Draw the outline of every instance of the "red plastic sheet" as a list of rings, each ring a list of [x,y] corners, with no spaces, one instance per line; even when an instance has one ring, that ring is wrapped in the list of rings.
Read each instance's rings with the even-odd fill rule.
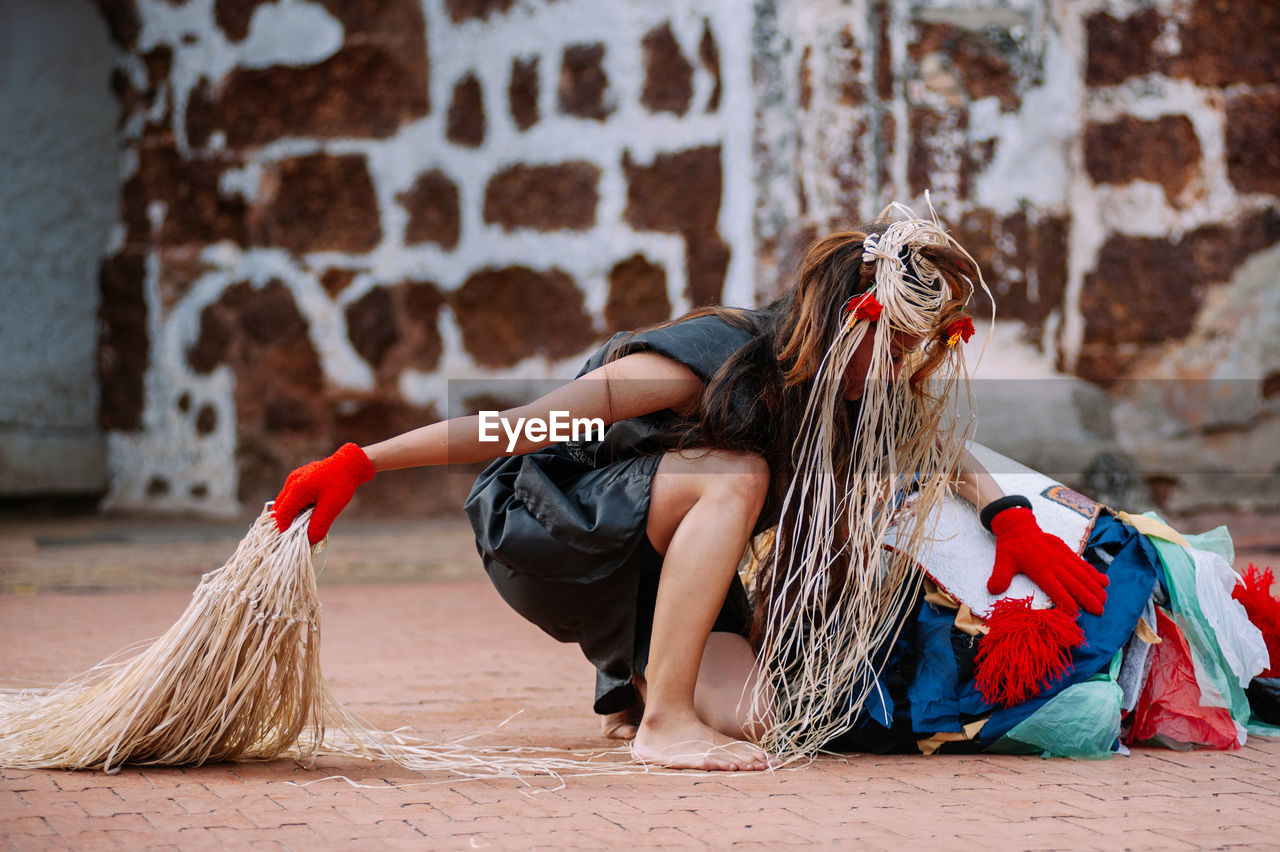
[[[1175,623],[1164,610],[1157,608],[1157,632],[1163,641],[1153,647],[1150,674],[1137,703],[1128,742],[1152,741],[1177,749],[1204,747],[1223,750],[1238,747],[1236,727],[1227,707],[1205,706],[1202,702],[1202,692],[1197,680],[1189,646]]]

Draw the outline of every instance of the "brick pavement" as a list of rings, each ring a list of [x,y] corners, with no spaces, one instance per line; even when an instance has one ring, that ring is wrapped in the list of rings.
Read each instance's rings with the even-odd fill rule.
[[[1280,833],[1280,742],[1256,739],[1236,753],[1137,750],[1132,757],[1093,762],[998,756],[824,758],[805,768],[758,775],[669,774],[568,777],[560,789],[551,778],[468,780],[437,773],[418,775],[390,764],[324,758],[310,770],[286,761],[179,769],[128,769],[121,773],[0,771],[0,836],[10,849],[211,848],[553,848],[623,846],[779,846],[857,842],[860,847],[1132,848],[1275,847]],[[352,708],[383,728],[406,724],[422,736],[442,739],[476,733],[476,747],[551,747],[586,756],[610,748],[590,711],[591,669],[573,647],[558,645],[508,611],[474,567],[470,580],[442,579],[440,572],[411,583],[343,583],[342,560],[369,565],[370,532],[353,527],[339,532],[322,582],[325,670],[336,692]],[[44,589],[37,581],[0,596],[0,678],[25,683],[61,680],[125,645],[161,633],[185,607],[191,587],[95,592]],[[433,554],[458,542],[442,527],[424,541],[422,528],[379,527],[382,553]],[[132,542],[140,564],[163,564],[164,535]],[[83,543],[82,560],[91,564],[111,542]],[[35,547],[22,568],[30,573],[41,548]],[[17,568],[0,560],[0,580]],[[493,727],[521,710],[504,728]]]

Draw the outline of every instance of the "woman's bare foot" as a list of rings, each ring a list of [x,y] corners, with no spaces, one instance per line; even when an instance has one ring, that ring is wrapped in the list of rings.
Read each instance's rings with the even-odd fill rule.
[[[640,762],[678,769],[733,771],[758,771],[770,768],[770,761],[766,752],[751,743],[726,736],[708,727],[695,714],[676,718],[657,718],[651,711],[642,721],[632,747],[632,752]]]
[[[625,710],[609,714],[602,718],[602,733],[604,737],[621,740],[630,740],[635,738],[643,716],[643,702],[638,702]]]

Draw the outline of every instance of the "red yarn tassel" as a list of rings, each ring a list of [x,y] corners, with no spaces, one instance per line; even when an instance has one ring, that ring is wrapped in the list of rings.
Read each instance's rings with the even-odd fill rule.
[[[986,702],[1014,706],[1036,695],[1050,682],[1068,672],[1072,664],[1071,648],[1085,643],[1082,629],[1073,617],[1060,608],[1031,609],[1031,597],[1022,599],[1002,598],[996,601],[986,622],[990,632],[981,641],[976,660],[975,684]]]
[[[1258,677],[1269,678],[1280,677],[1280,601],[1270,593],[1275,580],[1270,567],[1260,570],[1250,563],[1241,583],[1236,584],[1232,597],[1243,605],[1250,620],[1262,632],[1270,659],[1270,667],[1261,673]]]

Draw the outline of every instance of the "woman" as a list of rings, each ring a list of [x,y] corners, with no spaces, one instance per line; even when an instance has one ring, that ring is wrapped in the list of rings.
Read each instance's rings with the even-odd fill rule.
[[[922,525],[887,558],[879,546],[903,495],[913,491],[912,511],[923,513],[952,489],[980,507],[1003,495],[966,452],[949,401],[965,373],[955,342],[973,332],[965,307],[980,276],[971,258],[933,222],[912,218],[831,234],[811,247],[793,287],[762,311],[707,309],[647,331],[614,337],[571,383],[527,405],[503,412],[502,419],[599,418],[609,427],[600,441],[551,443],[521,434],[512,445],[482,440],[477,416],[436,423],[361,449],[352,444],[291,474],[274,506],[282,530],[306,505],[315,504],[308,534],[318,542],[359,485],[381,470],[497,459],[481,474],[466,506],[488,574],[513,608],[561,641],[577,641],[598,671],[595,708],[612,736],[634,736],[634,754],[642,761],[677,768],[744,770],[766,768],[773,753],[811,752],[846,728],[875,678],[875,650],[892,637],[898,613],[920,586],[914,555],[929,532]],[[1019,523],[1019,543],[1032,542],[1052,574],[1073,578],[1058,603],[1100,608],[1105,579],[1092,570],[1075,580],[1082,563],[1060,542]],[[771,529],[773,545],[758,560],[753,617],[736,569],[754,534]]]

